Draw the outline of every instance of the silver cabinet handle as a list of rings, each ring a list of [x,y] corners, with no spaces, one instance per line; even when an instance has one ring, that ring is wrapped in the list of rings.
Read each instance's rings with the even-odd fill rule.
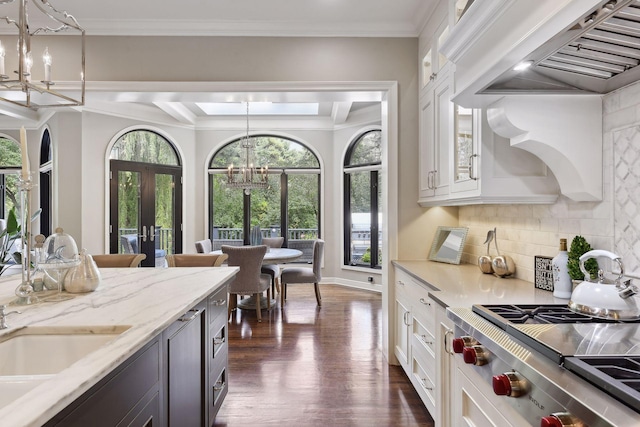
[[[405,286],[405,283],[403,281],[399,280],[398,279],[398,284],[402,286]]]
[[[425,335],[421,335],[420,337],[423,342],[428,345],[433,345],[434,343],[433,341],[427,340],[427,336]]]
[[[424,299],[426,298],[420,298],[419,302],[420,301],[423,305],[431,306],[431,303],[428,301]]]
[[[139,235],[139,237],[141,237],[143,242],[146,242],[147,240],[147,228],[148,227],[144,226],[142,228],[142,234]]]
[[[220,300],[216,300],[212,301],[212,305],[215,306],[222,306],[226,304],[226,300],[224,299],[218,299]]]
[[[451,352],[450,346],[447,341],[447,336],[452,335],[453,335],[453,331],[451,329],[447,328],[447,330],[444,335],[443,340],[444,338],[444,347],[446,352],[450,355],[455,355],[455,354],[452,350]]]
[[[422,387],[427,390],[433,390],[434,388],[433,386],[429,387],[428,388],[427,383],[426,385],[427,380],[426,378],[422,378],[420,379]]]
[[[184,322],[188,322],[196,318],[201,312],[201,310],[199,309],[191,309],[193,310],[189,310],[189,312],[183,317],[179,319],[179,321]],[[192,314],[187,317],[187,314],[190,313],[194,313]]]
[[[226,385],[226,384],[224,381],[220,380],[218,381],[217,381],[213,388],[214,391],[218,392],[224,389]]]
[[[405,312],[403,316],[403,321],[406,326],[410,326],[410,324],[408,320],[408,315],[410,314],[409,312]]]
[[[469,170],[469,178],[472,180],[477,180],[478,178],[476,174],[474,177],[474,169],[473,165],[474,165],[473,159],[479,157],[479,155],[477,154],[472,154],[469,158],[469,164],[468,162]]]
[[[216,345],[220,345],[225,343],[225,341],[226,341],[224,337],[220,338],[214,338],[213,341],[214,346]]]
[[[150,226],[149,234],[150,240],[152,242],[156,241],[155,240],[155,228],[152,224],[152,226]]]

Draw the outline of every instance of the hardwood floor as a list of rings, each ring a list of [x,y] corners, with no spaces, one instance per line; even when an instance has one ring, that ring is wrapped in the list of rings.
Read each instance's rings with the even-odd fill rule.
[[[332,285],[321,285],[323,307],[317,308],[312,285],[289,285],[284,312],[277,306],[269,312],[262,311],[263,322],[258,324],[255,311],[243,310],[233,314],[228,332],[229,346],[229,392],[216,419],[215,426],[380,426],[433,426],[433,421],[400,366],[389,366],[381,353],[381,298],[379,294]]]

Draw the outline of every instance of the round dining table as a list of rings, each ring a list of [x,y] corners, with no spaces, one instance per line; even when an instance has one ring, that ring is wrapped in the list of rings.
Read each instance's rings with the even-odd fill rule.
[[[297,249],[283,248],[268,248],[268,249],[263,258],[263,264],[279,264],[294,261],[302,256],[303,252]],[[255,310],[255,296],[253,295],[247,298],[244,298],[238,302],[237,307],[242,309],[251,310]],[[261,308],[265,309],[269,307],[267,298],[261,295]],[[278,299],[272,298],[270,306],[272,307],[276,305]],[[222,250],[216,250],[211,252],[211,254],[222,254]]]

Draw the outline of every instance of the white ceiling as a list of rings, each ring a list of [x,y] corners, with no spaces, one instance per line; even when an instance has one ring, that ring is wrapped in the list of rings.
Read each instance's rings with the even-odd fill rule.
[[[89,35],[156,35],[179,36],[183,35],[337,37],[417,37],[424,22],[437,4],[437,0],[171,0],[111,0],[105,1],[83,0],[49,0],[55,8],[73,15]],[[346,92],[335,92],[333,98],[325,92],[320,100],[309,94],[303,99],[292,99],[291,93],[281,91],[269,93],[239,93],[234,96],[227,92],[224,99],[239,102],[247,99],[274,102],[320,102],[319,114],[315,119],[315,127],[341,126],[354,116],[361,117],[379,114],[379,102]],[[159,121],[164,116],[182,124],[206,127],[212,119],[194,104],[196,100],[179,98],[168,102],[147,95],[143,98],[127,97],[120,94],[110,94],[94,102],[95,96],[91,97],[93,107],[105,111],[112,109],[114,113],[155,115]],[[0,115],[31,120],[43,119],[40,115],[27,111],[21,116],[22,108],[0,105]],[[288,117],[295,127],[308,125],[314,119],[299,117]],[[285,127],[282,117],[261,117],[264,127],[270,122]],[[33,4],[29,4],[32,27],[36,24],[38,15]],[[242,123],[238,117],[221,117],[228,123]],[[0,8],[1,15],[7,13],[5,9]],[[219,124],[221,118],[215,117]]]

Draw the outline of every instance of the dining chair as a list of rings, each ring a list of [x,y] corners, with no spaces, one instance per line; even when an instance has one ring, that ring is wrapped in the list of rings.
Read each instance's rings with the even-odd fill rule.
[[[140,262],[146,258],[146,254],[136,254],[133,253],[129,254],[105,254],[91,255],[96,264],[100,268],[134,268],[139,267]]]
[[[321,306],[321,295],[319,287],[319,283],[321,280],[321,271],[324,248],[324,241],[320,239],[314,241],[313,250],[313,256],[312,267],[289,267],[283,268],[280,275],[281,289],[281,309],[284,308],[287,290],[287,284],[302,283],[313,283],[318,307]]]
[[[210,239],[203,239],[205,240],[196,241],[195,244],[196,249],[197,253],[206,254],[212,252],[212,243]]]
[[[196,254],[180,254],[166,255],[166,258],[168,267],[216,267],[221,266],[228,257],[226,254],[219,254],[200,253]]]
[[[280,268],[278,264],[264,264],[261,269],[262,273],[270,276],[271,280],[271,289],[272,295],[275,295],[276,288],[280,292],[280,287],[279,283],[280,279]],[[263,244],[270,248],[281,248],[284,242],[284,237],[271,237],[267,238],[263,238],[262,241]]]
[[[221,249],[223,253],[228,255],[227,265],[241,267],[233,280],[228,284],[228,293],[235,296],[229,299],[228,312],[228,319],[230,319],[232,310],[237,309],[237,295],[252,295],[255,299],[256,314],[259,322],[261,322],[261,295],[266,289],[267,293],[267,309],[271,310],[271,297],[269,276],[261,274],[261,268],[264,256],[267,250],[267,246],[263,245],[255,246],[233,246],[223,245]]]

